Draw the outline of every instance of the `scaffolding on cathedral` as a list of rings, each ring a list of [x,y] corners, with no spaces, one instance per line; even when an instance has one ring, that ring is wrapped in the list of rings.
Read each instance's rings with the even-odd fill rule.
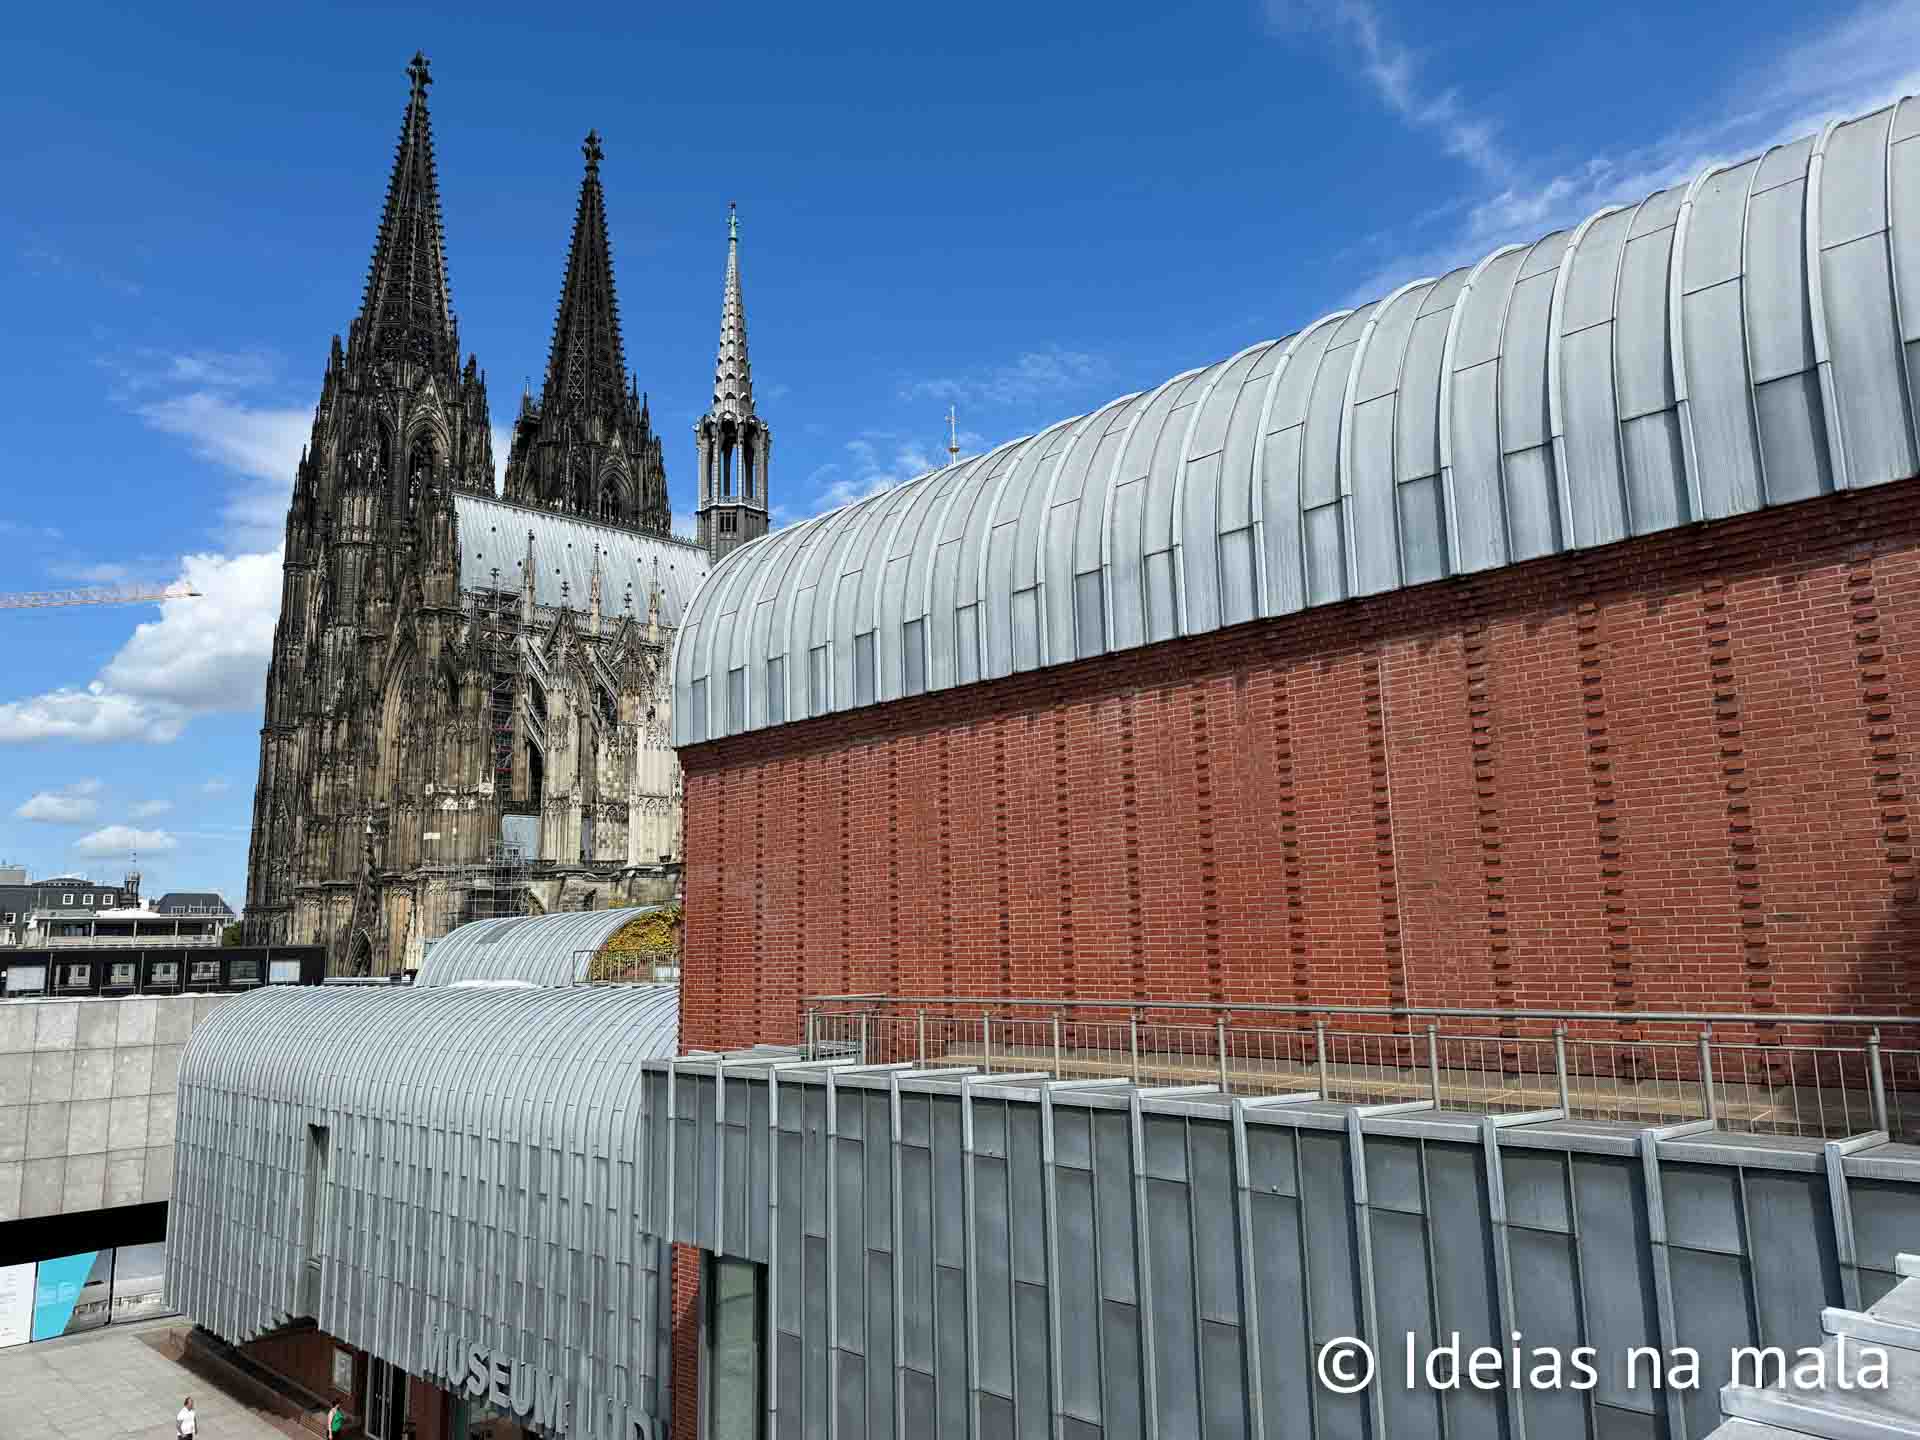
[[[496,844],[486,857],[471,862],[423,866],[427,893],[430,899],[428,931],[422,938],[429,945],[465,924],[476,921],[508,918],[540,912],[531,888],[532,862],[522,845],[511,843]]]

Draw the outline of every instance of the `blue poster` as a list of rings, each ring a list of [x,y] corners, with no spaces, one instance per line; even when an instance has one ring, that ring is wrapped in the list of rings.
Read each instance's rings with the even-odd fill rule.
[[[36,1341],[87,1330],[107,1323],[110,1311],[110,1288],[114,1251],[105,1249],[39,1261],[33,1305],[32,1339]]]

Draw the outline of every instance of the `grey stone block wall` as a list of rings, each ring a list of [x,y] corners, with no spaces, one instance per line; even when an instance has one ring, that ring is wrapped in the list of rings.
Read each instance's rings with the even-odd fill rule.
[[[221,995],[0,1001],[0,1222],[171,1199],[177,1075],[186,1041],[196,1025],[229,997]]]

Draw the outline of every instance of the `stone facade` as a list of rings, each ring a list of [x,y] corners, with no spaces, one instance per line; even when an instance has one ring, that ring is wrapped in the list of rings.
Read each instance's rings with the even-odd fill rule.
[[[177,1072],[185,1044],[194,1027],[230,995],[0,1001],[0,1222],[170,1200],[172,1191]]]
[[[670,899],[679,886],[681,782],[669,732],[671,649],[682,608],[710,564],[709,550],[672,535],[661,442],[625,360],[614,293],[597,135],[591,134],[542,394],[523,394],[498,497],[485,378],[473,356],[463,362],[449,295],[423,58],[419,56],[360,314],[330,350],[310,442],[299,464],[287,520],[283,598],[267,685],[249,864],[246,924],[250,943],[327,943],[334,971],[369,975],[417,965],[425,942],[503,902],[533,910]],[[731,240],[722,322],[722,368],[746,365],[734,244]],[[478,892],[471,872],[513,846],[532,866],[509,897]]]

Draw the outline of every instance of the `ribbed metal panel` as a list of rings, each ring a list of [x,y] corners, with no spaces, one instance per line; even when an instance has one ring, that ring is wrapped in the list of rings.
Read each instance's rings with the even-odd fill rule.
[[[434,987],[474,981],[523,981],[540,986],[565,986],[585,981],[593,956],[629,922],[660,910],[655,906],[480,920],[459,927],[434,944],[416,978],[416,986]]]
[[[1695,180],[1385,298],[1039,434],[740,548],[694,597],[675,661],[675,743],[692,743],[1509,564],[1911,475],[1918,469],[1912,370],[1920,340],[1920,159],[1911,100],[1738,165],[1712,167]],[[746,700],[730,707],[728,674],[740,675]]]
[[[567,1379],[585,1416],[589,1397],[666,1415],[669,1294],[649,1159],[654,1153],[643,1061],[676,1052],[678,995],[671,985],[524,990],[322,987],[261,992],[227,1002],[196,1030],[180,1069],[176,1192],[169,1214],[166,1295],[195,1322],[236,1343],[304,1314],[340,1340],[425,1375],[429,1332],[443,1330]]]
[[[661,624],[677,628],[710,565],[706,551],[690,541],[595,524],[577,517],[533,509],[470,493],[455,493],[459,545],[459,583],[463,589],[521,590],[531,531],[535,576],[535,602],[541,606],[587,608],[597,547],[601,572],[603,614],[613,619],[626,613],[625,596],[632,594],[632,615],[644,621],[651,587],[657,578],[661,593]]]
[[[768,1435],[1396,1437],[1701,1436],[1713,1428],[1733,1346],[1818,1344],[1822,1305],[1869,1303],[1895,1284],[1894,1257],[1920,1227],[1920,1152],[1877,1135],[1830,1143],[1559,1121],[1553,1115],[1462,1116],[1408,1104],[1358,1108],[1087,1083],[724,1056],[648,1065],[649,1111],[675,1096],[675,1161],[649,1173],[673,1240],[766,1264]],[[1596,1387],[1408,1390],[1401,1380],[1407,1336],[1505,1348],[1517,1329],[1528,1346],[1595,1349]],[[1345,1335],[1377,1346],[1382,1382],[1366,1394],[1341,1396],[1315,1378],[1319,1347]],[[1685,1391],[1626,1384],[1624,1358],[1635,1345],[1699,1351],[1698,1385]]]

